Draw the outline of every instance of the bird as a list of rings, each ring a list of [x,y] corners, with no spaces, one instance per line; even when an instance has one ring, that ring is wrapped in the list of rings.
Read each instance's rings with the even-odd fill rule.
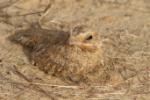
[[[58,77],[66,81],[67,82],[75,83],[86,82],[90,80],[90,74],[95,73],[95,71],[100,71],[102,68],[103,51],[101,45],[101,41],[100,37],[97,33],[90,30],[87,30],[81,26],[73,27],[75,28],[71,31],[66,31],[58,29],[43,29],[37,22],[36,24],[32,24],[29,28],[15,31],[14,34],[9,37],[11,41],[16,43],[22,45],[23,48],[28,51],[28,55],[27,56],[32,64],[38,67],[39,69],[47,74]]]

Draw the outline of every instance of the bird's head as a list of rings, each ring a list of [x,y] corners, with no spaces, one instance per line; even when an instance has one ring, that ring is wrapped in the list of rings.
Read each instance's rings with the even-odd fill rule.
[[[85,51],[88,51],[93,52],[99,49],[101,44],[100,41],[100,39],[98,33],[91,31],[80,31],[82,32],[75,33],[71,33],[69,40],[69,45],[74,46],[76,46],[80,48]]]

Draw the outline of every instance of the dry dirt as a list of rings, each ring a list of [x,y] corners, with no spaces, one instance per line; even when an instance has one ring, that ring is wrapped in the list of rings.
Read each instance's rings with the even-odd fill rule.
[[[149,100],[150,98],[150,0],[0,0],[0,100]],[[30,63],[25,55],[21,46],[10,42],[7,37],[13,34],[15,30],[16,30],[28,27],[35,22],[39,22],[43,28],[47,29],[52,28],[50,22],[52,21],[68,23],[70,26],[75,25],[82,24],[86,25],[91,29],[99,33],[99,37],[100,36],[105,57],[110,59],[106,64],[106,73],[110,75],[106,81],[105,84],[97,84],[87,85],[83,84],[79,85],[75,85],[69,84],[59,78],[51,76],[46,74]],[[103,78],[106,78],[105,73]]]

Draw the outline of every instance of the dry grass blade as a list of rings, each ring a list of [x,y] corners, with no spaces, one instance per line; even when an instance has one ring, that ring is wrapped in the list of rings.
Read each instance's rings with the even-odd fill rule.
[[[29,82],[29,87],[31,87],[37,91],[41,92],[42,93],[46,96],[53,100],[55,100],[54,95],[53,97],[53,93],[48,93],[39,86],[35,84],[32,84],[32,80],[29,79],[19,71],[18,70],[16,66],[12,66],[14,67],[14,70],[13,70],[18,76],[22,78],[28,82]]]

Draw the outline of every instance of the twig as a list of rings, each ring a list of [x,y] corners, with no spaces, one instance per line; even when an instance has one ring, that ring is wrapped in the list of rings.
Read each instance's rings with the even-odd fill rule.
[[[0,9],[3,9],[13,5],[14,4],[20,1],[21,0],[16,0],[14,1],[10,0],[6,3],[0,4]]]
[[[30,85],[28,86],[32,85],[30,86],[33,86],[33,89],[35,89],[42,93],[53,100],[55,100],[54,95],[53,97],[52,93],[48,93],[40,87],[38,85],[32,84],[32,80],[29,79],[19,71],[18,70],[16,66],[12,66],[14,67],[14,71],[17,75],[18,73],[18,76],[22,78],[28,82],[29,82]]]
[[[42,11],[33,12],[24,14],[18,15],[14,15],[17,16],[26,16],[36,14],[46,13],[47,11],[51,6],[50,2],[47,7]],[[14,16],[13,15],[13,17],[14,17]]]

